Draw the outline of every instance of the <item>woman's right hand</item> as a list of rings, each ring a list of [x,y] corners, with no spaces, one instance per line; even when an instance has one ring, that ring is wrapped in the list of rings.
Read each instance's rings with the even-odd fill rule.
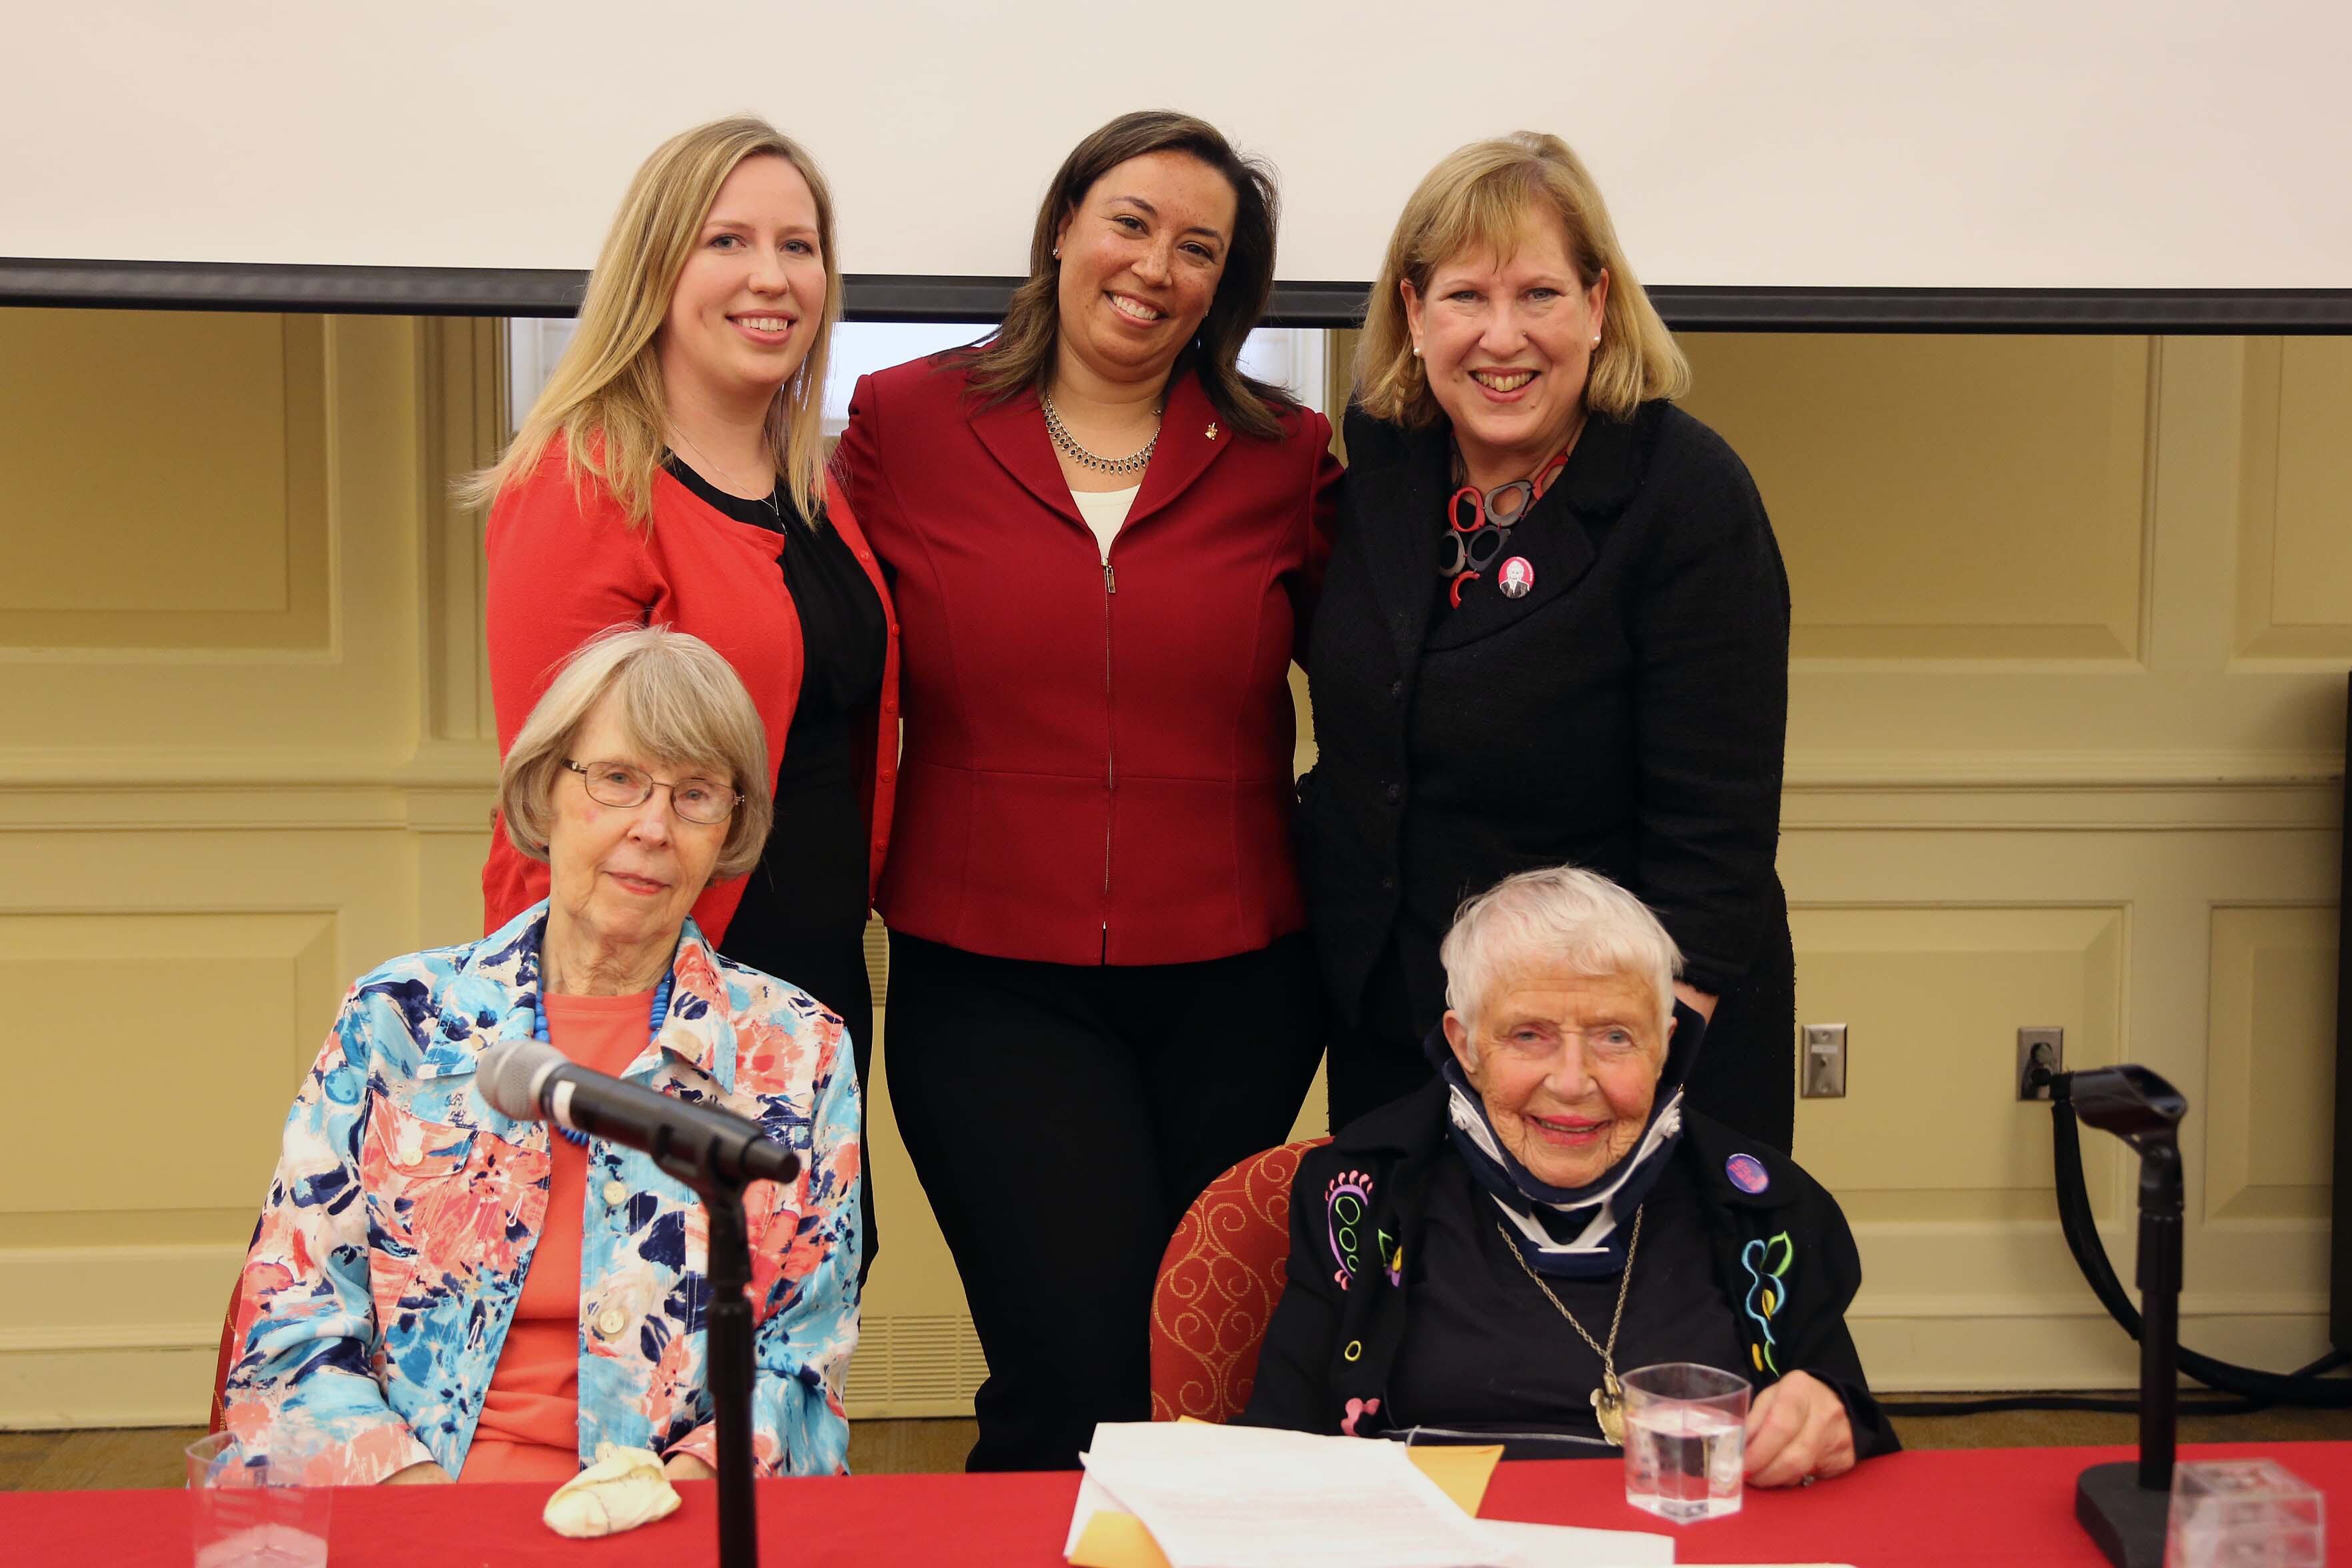
[[[455,1484],[455,1479],[436,1461],[425,1460],[411,1465],[387,1477],[381,1484],[395,1485]]]

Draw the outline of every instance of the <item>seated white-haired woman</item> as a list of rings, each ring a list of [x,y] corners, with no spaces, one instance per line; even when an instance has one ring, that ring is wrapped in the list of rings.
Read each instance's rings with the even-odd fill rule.
[[[712,1475],[717,1441],[705,1379],[708,1241],[698,1197],[635,1151],[501,1116],[477,1089],[478,1058],[499,1040],[537,1036],[590,1069],[751,1118],[803,1157],[793,1184],[755,1184],[747,1195],[755,1313],[754,1454],[761,1475],[843,1472],[848,1432],[839,1393],[856,1332],[861,1112],[843,1023],[799,989],[719,956],[687,913],[708,882],[758,864],[771,822],[771,778],[761,716],[728,662],[696,637],[657,627],[609,631],[576,652],[544,692],[504,759],[499,806],[516,847],[550,866],[551,895],[482,940],[393,960],[358,980],[296,1099],[240,1285],[224,1420],[247,1455],[286,1464],[309,1485],[569,1479],[607,1445],[655,1451],[676,1478]]]
[[[1838,1205],[1789,1158],[1681,1105],[1702,1026],[1673,995],[1681,956],[1657,919],[1633,896],[1595,873],[1565,867],[1516,874],[1464,905],[1442,945],[1449,1007],[1428,1046],[1441,1079],[1363,1117],[1303,1160],[1292,1191],[1288,1285],[1268,1329],[1245,1423],[1330,1434],[1504,1442],[1514,1458],[1613,1452],[1619,1377],[1652,1363],[1696,1362],[1739,1373],[1756,1384],[1745,1446],[1748,1481],[1768,1487],[1832,1476],[1898,1443],[1870,1392],[1843,1315],[1860,1283],[1859,1258]]]

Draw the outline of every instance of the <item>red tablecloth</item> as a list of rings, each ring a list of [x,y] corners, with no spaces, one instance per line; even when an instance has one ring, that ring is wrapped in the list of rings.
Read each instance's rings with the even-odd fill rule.
[[[2103,1562],[2072,1518],[2074,1477],[2087,1464],[2130,1457],[2123,1448],[1922,1451],[1872,1461],[1842,1479],[1797,1491],[1748,1492],[1742,1514],[1677,1531],[1678,1563],[1830,1563],[1884,1568],[1995,1563],[2094,1567]],[[761,1563],[778,1568],[870,1568],[927,1564],[1055,1568],[1078,1481],[1072,1472],[1003,1476],[888,1476],[761,1483]],[[683,1484],[684,1507],[666,1521],[610,1541],[571,1543],[539,1522],[548,1488],[519,1486],[349,1489],[334,1494],[331,1568],[521,1568],[542,1563],[603,1568],[679,1568],[715,1561],[714,1484]],[[185,1493],[152,1491],[0,1493],[0,1563],[82,1568],[190,1563]],[[1484,1517],[1643,1530],[1667,1528],[1622,1503],[1621,1466],[1594,1460],[1511,1463],[1498,1468],[1481,1511]],[[2183,1458],[2271,1456],[2328,1493],[2339,1530],[2352,1520],[2352,1442],[2205,1446],[2183,1450]]]

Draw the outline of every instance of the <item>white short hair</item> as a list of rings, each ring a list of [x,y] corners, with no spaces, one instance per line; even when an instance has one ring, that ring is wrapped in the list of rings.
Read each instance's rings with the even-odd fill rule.
[[[1570,865],[1517,873],[1463,902],[1439,949],[1446,977],[1446,1004],[1468,1026],[1474,1026],[1489,989],[1505,973],[1532,963],[1565,963],[1571,972],[1597,978],[1628,973],[1647,982],[1656,998],[1661,1036],[1673,1016],[1674,982],[1682,970],[1682,953],[1654,915],[1641,900],[1604,876]]]

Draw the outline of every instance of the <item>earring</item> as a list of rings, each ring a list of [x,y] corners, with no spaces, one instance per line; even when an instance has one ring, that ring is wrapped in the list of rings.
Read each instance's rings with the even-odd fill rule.
[[[1058,245],[1052,249],[1051,255],[1053,258],[1058,260],[1060,258],[1061,254]]]
[[[1591,346],[1597,348],[1601,342],[1601,334],[1595,333],[1591,341]]]
[[[1413,357],[1419,358],[1423,356],[1423,348],[1419,343],[1415,343],[1412,347],[1411,352]]]

